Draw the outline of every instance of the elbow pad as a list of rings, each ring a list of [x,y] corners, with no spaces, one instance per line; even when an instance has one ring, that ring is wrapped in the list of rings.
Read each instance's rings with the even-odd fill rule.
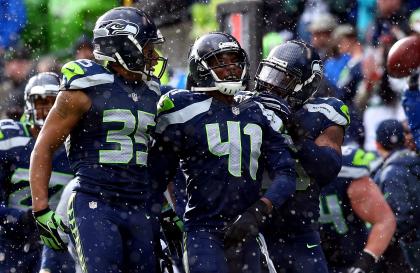
[[[298,142],[297,145],[298,150],[296,154],[302,166],[308,175],[316,181],[320,186],[324,186],[336,178],[341,169],[342,159],[341,155],[334,149],[330,147],[324,146],[317,146],[313,140],[304,139],[306,140]]]

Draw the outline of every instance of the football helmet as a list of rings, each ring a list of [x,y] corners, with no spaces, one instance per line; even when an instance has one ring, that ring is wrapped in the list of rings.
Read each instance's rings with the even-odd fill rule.
[[[262,60],[259,65],[255,78],[257,91],[272,91],[285,98],[291,107],[296,109],[302,107],[310,97],[316,93],[323,76],[323,64],[318,54],[313,47],[302,41],[293,40],[277,46],[271,50],[267,58]]]
[[[190,49],[189,58],[189,77],[191,81],[191,91],[218,91],[227,95],[233,95],[239,91],[245,90],[249,79],[248,66],[249,68],[248,58],[246,53],[235,38],[229,34],[218,32],[212,32],[197,39]],[[230,78],[226,80],[219,78],[214,70],[216,68],[222,68],[232,64],[228,64],[220,63],[212,67],[208,64],[211,57],[215,58],[217,54],[230,52],[237,53],[238,57],[238,62],[235,64],[240,67],[242,71],[240,78],[236,79]]]
[[[24,95],[25,105],[24,110],[27,120],[33,125],[41,127],[44,124],[46,116],[41,117],[37,114],[37,110],[35,105],[35,101],[38,97],[45,98],[49,96],[54,97],[54,98],[58,95],[60,83],[60,78],[56,73],[48,72],[43,72],[31,77],[25,87]]]
[[[143,51],[144,47],[149,43],[160,44],[164,42],[164,38],[153,22],[145,12],[131,7],[119,7],[110,10],[101,16],[97,21],[93,32],[94,36],[93,41],[95,59],[103,61],[117,62],[127,70],[134,73],[143,74],[143,79],[148,80],[153,76],[160,78],[163,74],[167,63],[167,59],[160,56],[156,58],[146,57]],[[154,71],[153,62],[162,62],[161,69],[158,73]]]

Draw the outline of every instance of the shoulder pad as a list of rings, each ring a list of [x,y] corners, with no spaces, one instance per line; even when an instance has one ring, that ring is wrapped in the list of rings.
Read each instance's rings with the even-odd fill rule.
[[[366,152],[363,150],[354,146],[342,146],[342,168],[339,173],[338,177],[356,179],[364,176],[368,176],[370,173],[370,169],[371,163],[376,160],[376,155],[371,152]]]
[[[63,80],[61,84],[60,90],[80,90],[94,86],[110,83],[114,83],[114,75],[110,72],[104,67],[90,60],[84,59],[73,61],[67,63],[62,67],[61,72],[63,75]]]
[[[164,131],[168,125],[184,123],[192,119],[196,116],[209,110],[212,102],[212,98],[204,94],[191,92],[187,90],[183,90],[175,89],[162,96],[159,101],[157,110],[158,114],[157,118],[158,122],[156,126],[156,132],[160,133]]]
[[[174,89],[161,96],[158,105],[158,110],[157,108],[158,113],[177,111],[190,105],[210,98],[204,94],[181,89]]]
[[[265,108],[263,104],[254,100],[252,102],[256,104],[261,111],[262,114],[265,118],[269,124],[272,129],[277,132],[282,132],[284,128],[284,124],[282,120],[275,112],[270,109]]]
[[[156,78],[153,77],[150,81],[147,81],[145,82],[149,89],[154,92],[159,96],[161,96],[160,84],[160,80]]]
[[[20,146],[25,146],[29,142],[31,138],[26,130],[26,129],[22,123],[9,119],[0,120],[0,150],[8,150]]]
[[[309,112],[317,112],[322,114],[328,119],[332,122],[338,125],[343,126],[348,126],[350,123],[350,116],[348,106],[344,104],[341,100],[331,97],[324,98],[318,98],[310,99],[303,107]]]

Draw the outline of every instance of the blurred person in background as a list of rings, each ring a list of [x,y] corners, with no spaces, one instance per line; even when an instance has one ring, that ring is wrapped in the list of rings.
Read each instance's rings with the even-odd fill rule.
[[[339,54],[344,58],[348,60],[347,62],[340,72],[336,81],[332,82],[334,91],[334,96],[342,101],[349,106],[351,122],[350,126],[346,129],[345,142],[348,143],[353,142],[360,146],[364,144],[364,131],[362,119],[362,111],[353,102],[354,97],[360,83],[363,79],[362,68],[363,48],[359,41],[358,42],[357,34],[353,26],[346,24],[337,26],[332,35],[334,40],[337,44]]]
[[[395,214],[397,219],[397,230],[391,244],[384,254],[381,272],[395,273],[396,272],[412,272],[410,266],[415,268],[417,273],[420,269],[420,220],[420,185],[419,181],[420,177],[420,157],[412,151],[408,150],[404,146],[405,141],[403,124],[393,118],[380,123],[376,131],[376,144],[378,153],[384,160],[379,170],[375,175],[374,179],[382,191]]]
[[[1,100],[0,105],[1,117],[4,118],[6,117],[15,120],[19,120],[23,114],[24,108],[24,92],[27,81],[34,72],[34,65],[30,53],[27,48],[20,44],[16,47],[9,50],[5,56],[5,67],[4,71],[6,79],[0,84],[0,92]]]
[[[329,13],[323,13],[318,16],[313,18],[309,26],[309,30],[311,34],[311,43],[316,50],[318,51],[322,61],[324,61],[333,56],[332,47],[333,41],[332,37],[332,33],[337,25],[337,21],[335,17]]]
[[[376,3],[377,10],[375,19],[369,29],[367,33],[367,38],[366,40],[368,44],[374,46],[378,46],[381,42],[384,36],[394,36],[398,40],[406,36],[410,31],[408,23],[408,15],[402,0],[377,0]]]
[[[8,119],[0,120],[0,217],[1,221],[0,232],[0,252],[4,255],[0,263],[0,272],[15,272],[19,273],[38,272],[41,258],[41,246],[32,213],[29,183],[29,165],[30,155],[34,147],[35,142],[47,116],[57,96],[60,82],[57,74],[47,72],[35,75],[27,82],[25,90],[25,112],[26,118],[22,123]],[[63,145],[54,156],[53,171],[50,178],[49,191],[51,199],[51,206],[56,207],[64,186],[74,177],[70,169],[64,147]]]
[[[412,151],[416,151],[418,150],[415,142],[414,137],[410,129],[408,122],[408,120],[404,120],[402,123],[404,131],[404,135],[405,141],[404,146],[408,149]]]
[[[93,47],[92,40],[88,37],[85,35],[81,35],[76,41],[74,45],[75,57],[77,59],[86,59],[93,60],[94,58],[93,52],[94,48]]]
[[[321,243],[327,259],[330,273],[367,273],[374,269],[380,257],[389,245],[396,228],[396,219],[379,188],[370,177],[370,163],[375,160],[375,155],[364,151],[356,146],[342,146],[342,167],[338,176],[334,181],[322,188],[320,202]],[[366,222],[372,224],[370,231],[366,226]]]
[[[60,68],[60,64],[54,55],[43,55],[45,56],[41,56],[36,64],[36,72],[38,73],[47,72],[51,71],[49,72],[59,73]]]

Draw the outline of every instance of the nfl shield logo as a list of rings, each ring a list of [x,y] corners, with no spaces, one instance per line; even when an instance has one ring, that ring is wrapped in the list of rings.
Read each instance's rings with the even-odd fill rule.
[[[89,208],[92,209],[96,209],[97,207],[97,202],[93,201],[90,201],[89,204]]]
[[[238,107],[232,107],[232,112],[235,116],[236,115],[240,114],[240,111]]]

